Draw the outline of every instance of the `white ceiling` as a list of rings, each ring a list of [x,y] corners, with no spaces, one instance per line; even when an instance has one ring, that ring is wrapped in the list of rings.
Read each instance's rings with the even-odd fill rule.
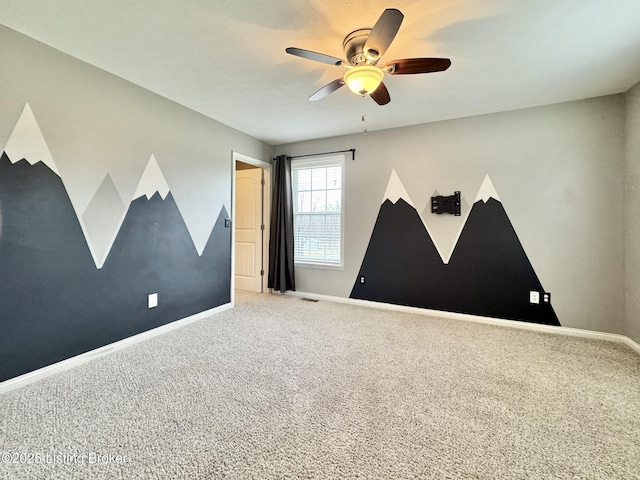
[[[273,145],[360,132],[363,128],[362,114],[370,131],[624,92],[640,80],[640,0],[416,0],[117,0],[103,1],[71,0],[0,0],[0,23]],[[385,78],[392,102],[382,107],[343,88],[320,101],[311,103],[306,98],[325,84],[343,75],[342,69],[285,54],[285,47],[294,46],[343,58],[342,39],[354,29],[372,26],[385,8],[399,8],[406,16],[397,36],[382,61],[411,57],[448,57],[453,65],[446,72]]]

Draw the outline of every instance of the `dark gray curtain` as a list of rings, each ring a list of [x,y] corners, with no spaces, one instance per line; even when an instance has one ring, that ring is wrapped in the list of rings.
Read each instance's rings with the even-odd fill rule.
[[[294,259],[293,210],[291,171],[291,158],[282,155],[275,158],[275,175],[273,189],[272,206],[270,230],[268,287],[283,292],[287,290],[295,290]]]

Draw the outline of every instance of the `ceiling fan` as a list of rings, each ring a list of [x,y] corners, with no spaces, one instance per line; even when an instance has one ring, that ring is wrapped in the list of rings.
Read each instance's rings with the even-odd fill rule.
[[[370,95],[373,100],[380,105],[387,105],[390,101],[390,95],[382,80],[385,73],[393,75],[418,74],[443,71],[449,68],[451,61],[446,58],[413,58],[396,60],[388,62],[381,67],[377,65],[396,35],[404,18],[403,14],[397,9],[386,9],[372,28],[364,28],[358,29],[348,34],[343,41],[343,46],[347,61],[329,55],[293,47],[285,48],[287,53],[311,60],[348,69],[343,77],[337,79],[326,85],[309,97],[310,101],[318,101],[346,84],[352,92],[358,95]]]

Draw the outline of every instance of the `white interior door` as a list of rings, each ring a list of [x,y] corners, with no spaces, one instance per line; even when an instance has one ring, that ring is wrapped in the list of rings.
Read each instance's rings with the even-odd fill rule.
[[[262,211],[263,205],[262,194],[263,190],[262,185],[263,172],[261,168],[251,168],[236,171],[236,201],[235,224],[235,288],[241,290],[261,292],[262,288],[263,269],[262,262],[263,242]]]

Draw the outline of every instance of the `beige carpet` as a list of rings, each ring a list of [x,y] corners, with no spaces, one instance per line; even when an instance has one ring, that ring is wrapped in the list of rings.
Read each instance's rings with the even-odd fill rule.
[[[314,303],[290,296],[240,294],[236,308],[57,375],[0,396],[0,479],[141,479],[269,478],[475,479],[640,479],[640,357],[623,345],[322,302]]]

